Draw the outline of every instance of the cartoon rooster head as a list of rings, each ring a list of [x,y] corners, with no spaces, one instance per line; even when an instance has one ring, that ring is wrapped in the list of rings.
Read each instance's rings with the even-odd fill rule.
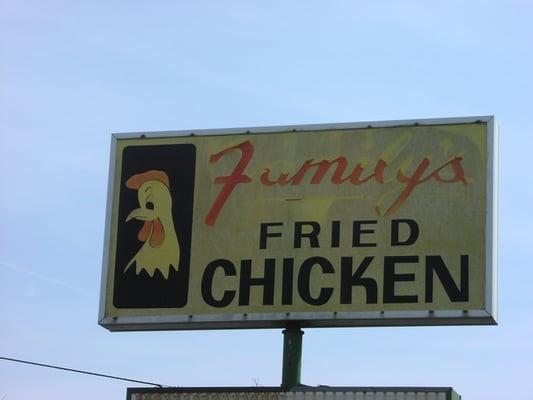
[[[129,262],[125,268],[124,273],[134,264],[136,265],[136,273],[139,274],[144,269],[152,278],[156,270],[160,271],[164,278],[168,279],[170,267],[172,267],[177,271],[179,267],[180,253],[179,243],[175,231],[172,215],[172,199],[169,189],[169,178],[165,172],[156,170],[151,170],[131,176],[126,182],[126,187],[137,190],[139,208],[132,211],[126,218],[126,222],[135,219],[145,221],[138,234],[139,241],[144,242],[141,248]]]

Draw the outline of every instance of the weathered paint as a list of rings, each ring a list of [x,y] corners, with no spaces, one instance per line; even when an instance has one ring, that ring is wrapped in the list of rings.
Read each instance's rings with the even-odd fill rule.
[[[461,400],[460,396],[451,388],[382,387],[320,387],[316,388],[308,387],[303,389],[297,388],[290,391],[284,391],[279,388],[257,387],[259,388],[209,388],[145,389],[128,389],[127,400]]]

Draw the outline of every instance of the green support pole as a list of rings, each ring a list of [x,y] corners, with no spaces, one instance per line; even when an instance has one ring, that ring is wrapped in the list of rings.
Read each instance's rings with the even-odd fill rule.
[[[302,347],[302,337],[304,333],[299,326],[291,326],[282,331],[284,336],[283,355],[282,382],[281,389],[288,390],[301,384],[301,369]]]

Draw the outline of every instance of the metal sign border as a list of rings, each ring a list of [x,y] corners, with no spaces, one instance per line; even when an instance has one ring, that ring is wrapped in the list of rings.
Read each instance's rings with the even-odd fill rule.
[[[461,399],[453,387],[407,387],[396,386],[392,387],[372,386],[359,387],[343,386],[322,386],[314,387],[301,385],[287,390],[280,387],[259,386],[253,387],[192,387],[148,388],[127,388],[126,400],[132,400],[134,395],[153,394],[158,394],[162,395],[167,394],[222,394],[233,393],[237,394],[252,393],[317,393],[325,394],[328,393],[356,393],[360,392],[369,393],[388,393],[392,392],[397,393],[412,393],[417,394],[421,393],[434,394],[445,394],[445,400]]]
[[[497,210],[498,170],[498,132],[494,116],[473,116],[464,117],[420,119],[301,125],[190,130],[139,132],[112,134],[111,140],[106,215],[104,238],[99,314],[98,323],[111,331],[177,330],[283,328],[296,323],[303,328],[314,327],[410,326],[461,325],[497,325]],[[279,133],[330,130],[379,128],[411,126],[464,124],[480,122],[487,124],[487,186],[486,201],[487,209],[485,238],[486,254],[485,279],[486,309],[482,310],[388,311],[356,312],[321,312],[217,314],[149,316],[105,316],[106,297],[108,281],[108,263],[110,247],[115,169],[116,165],[116,149],[118,140],[133,138],[156,138],[186,136],[239,135],[265,133]]]

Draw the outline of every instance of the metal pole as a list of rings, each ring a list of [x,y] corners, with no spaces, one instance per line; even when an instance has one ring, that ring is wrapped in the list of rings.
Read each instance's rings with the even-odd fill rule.
[[[302,347],[302,337],[304,333],[299,326],[291,326],[282,331],[284,336],[283,355],[282,382],[281,387],[286,390],[290,389],[301,384],[301,369]]]

